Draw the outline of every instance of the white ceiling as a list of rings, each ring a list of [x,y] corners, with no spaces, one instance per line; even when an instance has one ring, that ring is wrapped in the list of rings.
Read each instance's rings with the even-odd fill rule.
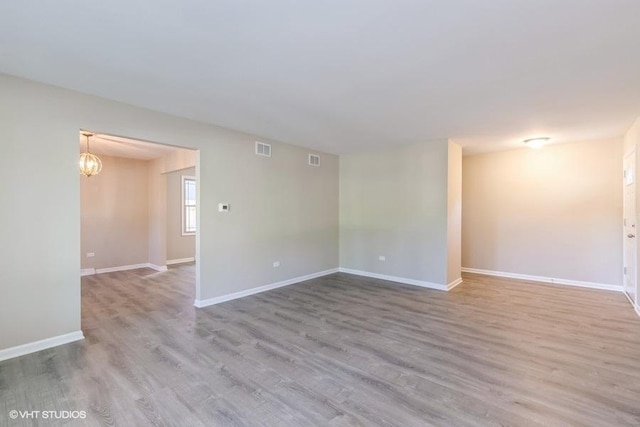
[[[179,149],[175,147],[147,142],[115,136],[99,134],[95,134],[89,138],[90,153],[101,155],[136,159],[143,160],[150,160],[163,157]],[[86,151],[87,145],[87,138],[80,134],[80,152]]]
[[[554,142],[621,136],[640,113],[640,0],[334,0],[312,1],[280,0],[195,0],[31,1],[0,1],[0,71],[295,144],[338,153],[445,138],[460,142],[468,153],[520,147],[526,137],[549,135]]]

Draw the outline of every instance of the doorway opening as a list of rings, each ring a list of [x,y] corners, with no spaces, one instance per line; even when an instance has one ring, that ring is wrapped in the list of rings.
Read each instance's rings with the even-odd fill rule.
[[[98,156],[102,164],[101,172],[93,176],[80,175],[81,237],[81,274],[83,282],[91,280],[90,276],[146,268],[148,275],[163,274],[169,270],[187,264],[193,264],[193,293],[197,293],[198,264],[198,215],[199,209],[198,190],[198,151],[185,148],[96,132],[84,131],[79,136],[81,154],[87,151],[87,138],[83,134],[89,133],[90,153]]]

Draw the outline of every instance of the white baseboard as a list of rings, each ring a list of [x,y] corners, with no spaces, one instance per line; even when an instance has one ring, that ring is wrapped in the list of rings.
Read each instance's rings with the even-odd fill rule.
[[[124,271],[143,268],[148,268],[150,264],[146,263],[142,263],[140,264],[128,265],[113,267],[105,268],[101,268],[95,269],[97,275],[98,274],[113,272]]]
[[[367,277],[390,281],[422,287],[427,288],[446,291],[450,289],[449,285],[445,285],[429,282],[412,279],[386,275],[375,273],[352,269],[340,267],[338,271],[345,273]],[[456,282],[454,281],[452,284]]]
[[[6,360],[32,353],[80,340],[85,339],[81,330],[74,332],[49,338],[1,350],[0,351],[0,361]]]
[[[149,263],[148,262],[147,267],[160,272],[164,272],[168,271],[168,269],[166,265],[162,266],[160,266],[153,264]]]
[[[458,278],[448,284],[447,285],[447,291],[449,291],[456,287],[462,283],[463,283],[463,279],[461,278],[462,277]]]
[[[81,269],[81,276],[114,272],[131,270],[145,268],[150,268],[160,272],[168,271],[166,264],[165,266],[159,266],[154,264],[148,263],[142,263],[140,264],[128,265],[122,266],[94,269],[93,268],[87,269]]]
[[[88,269],[81,269],[81,276],[95,275],[96,274],[96,270],[94,268],[90,268]]]
[[[505,272],[462,267],[462,272],[478,274],[491,276],[525,280],[546,283],[573,286],[588,288],[621,292],[623,291],[622,285],[615,285],[581,281],[545,277]]]
[[[634,309],[634,310],[639,317],[640,315],[640,306],[635,304],[634,302],[627,293],[623,291],[623,293]]]
[[[290,279],[262,286],[238,292],[204,300],[195,300],[194,307],[201,308],[248,296],[286,286],[305,281],[339,272],[338,268],[333,269],[327,270],[311,274]]]
[[[194,256],[189,258],[185,258],[169,260],[166,261],[166,265],[171,265],[185,263],[194,262],[195,260]]]

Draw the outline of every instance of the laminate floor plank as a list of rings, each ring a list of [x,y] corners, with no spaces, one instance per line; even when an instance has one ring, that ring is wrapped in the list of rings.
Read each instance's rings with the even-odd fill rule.
[[[485,426],[640,426],[640,322],[623,295],[613,292],[549,285],[467,274],[462,284],[448,293],[339,273],[202,309],[193,308],[195,268],[190,264],[173,266],[165,273],[144,269],[89,276],[82,278],[82,327],[87,339],[0,363],[0,426],[76,425],[89,426]],[[9,410],[85,410],[86,420],[9,420]]]

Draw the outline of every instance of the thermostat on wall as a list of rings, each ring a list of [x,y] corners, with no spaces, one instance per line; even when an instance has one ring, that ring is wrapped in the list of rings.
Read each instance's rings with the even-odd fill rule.
[[[218,207],[219,212],[228,212],[230,209],[230,205],[227,203],[220,203],[219,202]]]

